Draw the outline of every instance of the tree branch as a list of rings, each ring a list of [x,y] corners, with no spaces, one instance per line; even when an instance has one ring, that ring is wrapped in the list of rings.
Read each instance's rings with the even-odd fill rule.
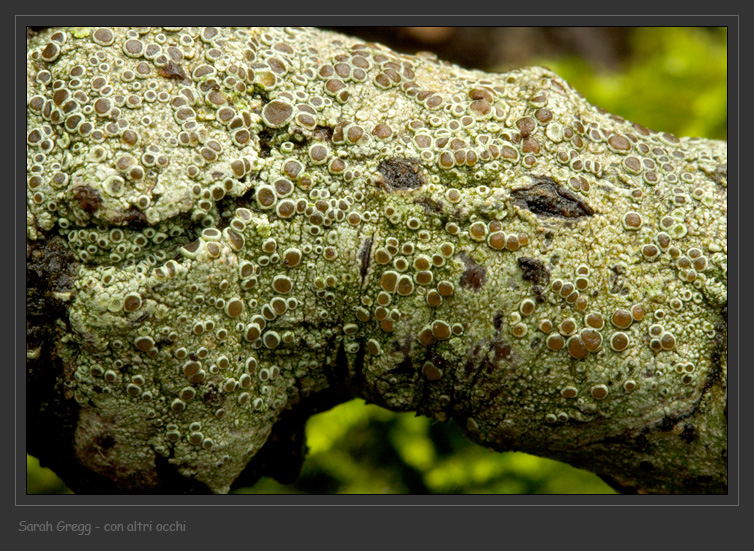
[[[597,473],[624,492],[723,493],[727,491],[727,144],[655,132],[589,105],[575,90],[547,69],[529,68],[496,75],[464,70],[425,56],[413,57],[314,29],[76,29],[52,29],[29,36],[27,56],[27,341],[28,451],[53,468],[75,492],[224,492],[268,474],[286,482],[296,478],[302,459],[303,427],[308,416],[356,396],[395,411],[415,411],[443,422],[454,418],[479,445],[555,458]]]

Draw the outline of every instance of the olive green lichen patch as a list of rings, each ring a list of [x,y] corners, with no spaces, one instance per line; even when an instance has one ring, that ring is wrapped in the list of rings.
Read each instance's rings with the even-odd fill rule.
[[[27,239],[34,243],[58,238],[78,265],[61,319],[70,329],[56,353],[71,366],[64,384],[81,408],[77,444],[81,463],[98,474],[143,472],[134,491],[152,488],[161,462],[216,492],[225,492],[267,441],[282,414],[334,385],[395,410],[415,410],[443,421],[455,417],[480,444],[544,453],[557,438],[600,440],[670,415],[690,415],[704,394],[710,374],[720,369],[721,312],[727,303],[727,145],[655,132],[592,107],[554,73],[538,67],[494,75],[468,70],[313,29],[180,28],[117,28],[51,30],[30,36],[27,53]],[[92,442],[107,437],[115,442],[107,454],[92,453]]]

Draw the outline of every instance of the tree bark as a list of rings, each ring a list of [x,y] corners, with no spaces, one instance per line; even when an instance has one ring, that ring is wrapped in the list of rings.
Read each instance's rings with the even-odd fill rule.
[[[84,493],[223,493],[267,475],[290,483],[301,467],[304,423],[310,415],[357,396],[395,411],[414,411],[441,421],[456,420],[479,445],[555,458],[595,472],[621,491],[645,493],[727,493],[727,143],[655,132],[590,105],[560,77],[540,67],[490,75],[313,29],[70,29],[29,34],[27,54],[27,450],[56,471],[74,491]]]

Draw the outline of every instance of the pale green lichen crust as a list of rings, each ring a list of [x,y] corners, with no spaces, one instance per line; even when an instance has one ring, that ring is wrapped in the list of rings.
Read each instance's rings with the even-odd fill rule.
[[[500,449],[510,447],[543,453],[554,444],[582,446],[690,414],[697,408],[712,372],[725,370],[720,344],[727,298],[727,144],[654,132],[590,105],[571,87],[548,70],[533,67],[497,75],[465,70],[426,56],[402,56],[383,47],[312,29],[167,28],[54,29],[29,37],[27,60],[27,238],[33,242],[61,236],[75,257],[78,271],[66,305],[70,332],[56,351],[76,368],[66,385],[82,408],[75,442],[83,465],[107,476],[136,477],[160,456],[216,492],[224,492],[265,442],[280,412],[330,385],[328,367],[347,359],[347,376],[359,395],[395,410],[414,410],[442,421],[456,417],[477,442]],[[90,451],[104,432],[113,440],[107,450]]]

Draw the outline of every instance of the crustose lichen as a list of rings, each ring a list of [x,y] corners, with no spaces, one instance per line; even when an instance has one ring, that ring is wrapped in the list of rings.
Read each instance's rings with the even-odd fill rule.
[[[497,75],[468,70],[313,29],[163,28],[52,29],[29,37],[27,59],[27,158],[28,360],[31,388],[38,388],[29,422],[41,429],[29,449],[47,458],[57,454],[60,467],[86,491],[103,484],[117,492],[228,490],[239,475],[252,477],[272,467],[258,458],[321,405],[358,395],[396,411],[414,410],[442,421],[457,419],[476,442],[498,449],[520,449],[586,466],[622,485],[648,491],[725,491],[726,418],[725,405],[727,314],[727,144],[655,132],[591,106],[554,73],[536,67]],[[682,464],[681,483],[661,473]]]

